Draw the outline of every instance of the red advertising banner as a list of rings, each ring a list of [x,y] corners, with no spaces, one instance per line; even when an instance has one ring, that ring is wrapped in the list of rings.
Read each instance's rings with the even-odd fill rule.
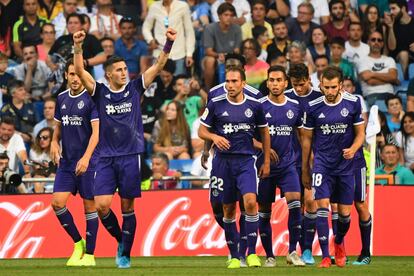
[[[228,255],[223,231],[216,223],[210,209],[207,190],[177,190],[175,191],[162,191],[144,192],[142,198],[137,200],[135,210],[137,216],[138,226],[132,256],[169,256]],[[70,255],[73,247],[73,243],[60,225],[50,205],[51,195],[20,195],[18,196],[0,196],[0,258],[43,258],[66,257]],[[411,201],[414,196],[414,187],[392,186],[376,186],[375,193],[374,242],[374,255],[396,255],[414,256],[414,237],[411,232],[414,227],[414,223],[408,214],[412,208]],[[278,255],[286,255],[288,250],[288,238],[287,223],[288,211],[284,199],[278,198],[273,208],[272,222],[274,252]],[[96,256],[115,256],[116,242],[100,224],[96,252]],[[348,255],[358,255],[360,250],[360,242],[357,213],[353,211],[351,228],[346,238],[346,247]],[[79,197],[73,197],[68,204],[69,208],[81,233],[85,233],[85,222],[82,202]],[[112,208],[121,220],[119,198],[115,196]],[[318,254],[320,250],[316,237],[314,243],[314,252]],[[259,238],[257,247],[259,255],[264,253]]]

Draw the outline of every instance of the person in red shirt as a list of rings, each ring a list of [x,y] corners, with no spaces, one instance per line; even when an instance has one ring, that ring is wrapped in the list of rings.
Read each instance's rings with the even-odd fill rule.
[[[179,177],[181,177],[181,173],[177,171],[169,169],[169,161],[168,157],[165,153],[159,152],[152,155],[152,176],[154,180],[152,183],[152,189],[175,189],[177,186]],[[160,180],[166,176],[173,178],[169,180]]]

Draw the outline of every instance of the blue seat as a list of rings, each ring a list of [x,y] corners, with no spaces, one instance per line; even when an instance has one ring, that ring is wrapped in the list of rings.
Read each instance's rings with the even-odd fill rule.
[[[377,105],[379,110],[384,113],[387,113],[387,107],[384,100],[376,100],[374,104],[375,105]]]
[[[407,91],[408,89],[408,87],[409,81],[405,80],[401,64],[399,63],[396,64],[398,74],[398,78],[400,82],[400,85],[396,86],[394,86],[395,91],[398,93],[400,91]]]
[[[407,91],[398,91],[397,94],[402,100],[403,108],[405,111],[407,104]]]

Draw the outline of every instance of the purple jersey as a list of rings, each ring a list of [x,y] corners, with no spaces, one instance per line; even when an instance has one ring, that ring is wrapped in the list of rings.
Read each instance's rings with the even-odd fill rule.
[[[272,170],[278,170],[295,165],[296,161],[296,156],[293,145],[295,136],[297,136],[296,129],[298,127],[302,127],[302,122],[303,112],[298,102],[287,97],[285,102],[282,104],[277,104],[273,102],[267,97],[261,99],[261,100],[266,119],[269,125],[269,133],[271,137],[271,146],[277,153],[280,159],[278,163],[271,166]]]
[[[222,83],[218,85],[210,89],[210,90],[208,94],[208,98],[207,102],[209,102],[214,98],[224,94],[227,94],[227,90],[225,86],[225,83]],[[251,86],[246,84],[243,89],[243,93],[246,95],[256,99],[259,99],[263,97],[263,96],[260,91],[255,88]]]
[[[361,112],[361,107],[357,97],[345,93],[340,95],[340,99],[338,103],[332,104],[327,103],[324,96],[318,98],[309,102],[304,111],[304,128],[313,130],[313,143],[314,161],[313,170],[321,173],[325,173],[331,175],[348,175],[354,173],[354,159],[348,160],[343,158],[343,149],[348,148],[352,145],[355,137],[354,126],[359,125],[364,123]]]
[[[74,170],[77,162],[83,155],[87,148],[92,131],[91,122],[99,119],[97,110],[95,104],[92,99],[86,91],[81,92],[80,94],[75,96],[71,95],[68,89],[58,95],[54,119],[61,123],[62,156],[62,160],[61,162],[65,169]],[[97,153],[96,155],[96,149],[92,160],[95,160]]]
[[[100,137],[99,142],[100,156],[105,157],[112,157],[143,153],[144,148],[143,126],[140,105],[140,97],[145,90],[143,77],[139,77],[127,83],[127,85],[118,91],[113,91],[107,86],[97,82],[93,94],[93,98],[97,106],[100,119]]]
[[[251,155],[255,154],[255,150],[253,146],[253,139],[256,127],[266,127],[267,123],[264,114],[263,109],[259,101],[244,94],[244,100],[239,103],[232,103],[227,98],[227,94],[222,95],[214,98],[208,103],[205,111],[200,120],[202,124],[209,128],[215,133],[227,139],[230,143],[230,149],[226,151],[221,151],[216,148],[216,152],[224,154],[247,154]]]

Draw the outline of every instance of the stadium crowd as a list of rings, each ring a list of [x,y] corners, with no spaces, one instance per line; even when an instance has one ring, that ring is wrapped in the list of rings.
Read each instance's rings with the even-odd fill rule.
[[[209,90],[224,81],[225,65],[237,59],[243,60],[247,84],[267,96],[267,70],[274,65],[281,65],[288,71],[293,65],[304,63],[309,70],[309,81],[318,90],[320,73],[330,65],[338,66],[345,76],[344,90],[362,96],[366,103],[365,116],[372,105],[378,105],[381,131],[377,136],[376,174],[394,175],[395,184],[414,184],[414,27],[414,2],[409,0],[306,0],[186,0],[133,1],[129,0],[0,0],[0,154],[6,152],[7,156],[0,157],[8,161],[9,170],[17,172],[24,177],[46,178],[53,177],[56,169],[49,155],[53,133],[56,96],[67,88],[64,71],[66,62],[73,54],[73,34],[81,30],[88,32],[82,46],[85,67],[99,83],[108,83],[102,66],[109,56],[117,55],[125,59],[128,67],[129,79],[133,79],[152,66],[166,41],[165,32],[168,27],[174,28],[178,35],[165,66],[158,77],[147,88],[141,100],[146,147],[143,189],[168,189],[205,186],[207,181],[176,181],[182,175],[205,176],[209,175],[201,166],[204,143],[198,136],[199,120],[209,97]],[[7,189],[3,184],[1,193],[51,192],[48,182],[35,182]],[[151,174],[156,181],[148,182]],[[160,180],[164,176],[169,176],[170,180]]]

